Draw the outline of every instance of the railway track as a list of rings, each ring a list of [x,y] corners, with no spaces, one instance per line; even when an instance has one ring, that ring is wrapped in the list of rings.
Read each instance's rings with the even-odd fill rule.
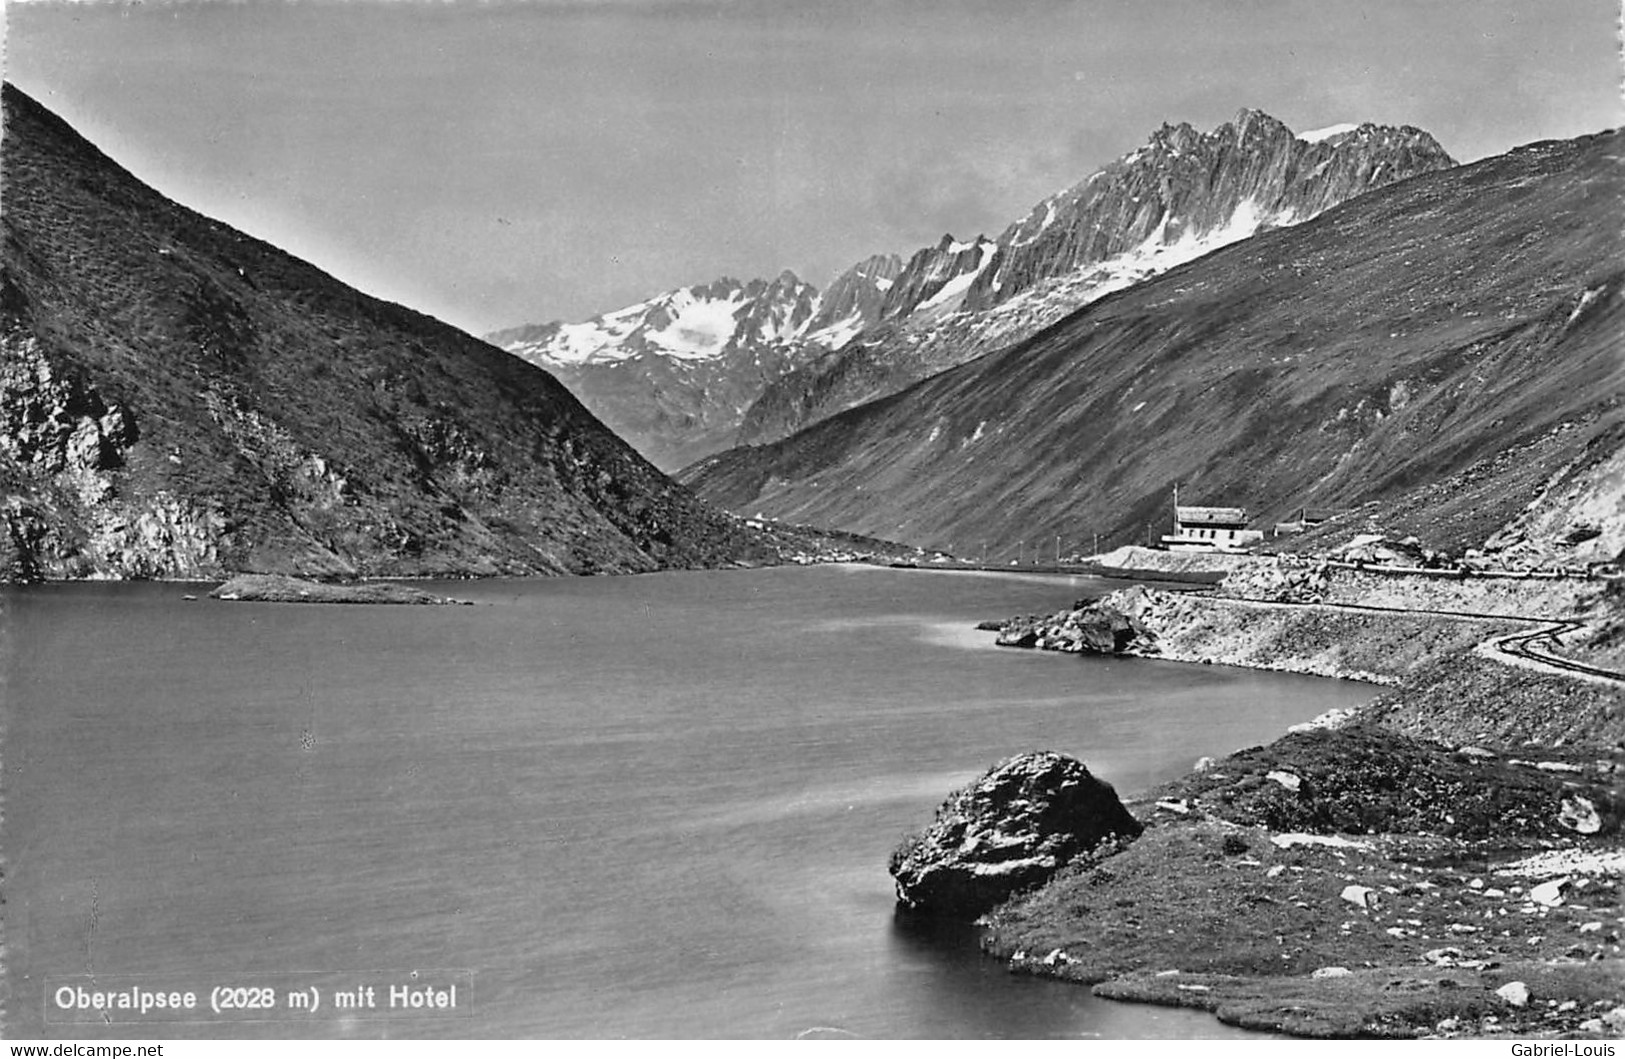
[[[1507,655],[1565,671],[1625,684],[1625,674],[1570,660],[1535,648],[1536,642],[1543,640],[1554,646],[1562,635],[1582,628],[1582,623],[1558,620],[1545,622],[1544,627],[1495,638],[1490,642],[1493,649]]]

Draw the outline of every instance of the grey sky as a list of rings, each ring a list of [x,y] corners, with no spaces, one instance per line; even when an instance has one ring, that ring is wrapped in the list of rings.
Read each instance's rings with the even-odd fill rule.
[[[1617,7],[1609,0],[1075,0],[834,0],[830,2],[603,0],[498,3],[258,2],[8,4],[6,74],[158,190],[310,260],[350,283],[473,330],[589,315],[722,274],[745,278],[791,269],[821,287],[841,268],[875,251],[908,252],[943,235],[994,234],[1033,204],[1135,146],[1165,120],[1210,128],[1251,105],[1301,130],[1361,119],[1423,126],[1464,161],[1537,139],[1572,136],[1620,124]]]

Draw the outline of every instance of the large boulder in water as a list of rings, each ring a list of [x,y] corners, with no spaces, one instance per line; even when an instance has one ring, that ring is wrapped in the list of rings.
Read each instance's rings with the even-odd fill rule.
[[[971,920],[1016,894],[1045,881],[1070,860],[1113,837],[1132,839],[1143,827],[1125,809],[1110,785],[1092,776],[1081,760],[1047,750],[1020,755],[997,765],[968,786],[950,795],[926,830],[907,839],[892,855],[890,865],[900,904],[919,911]]]

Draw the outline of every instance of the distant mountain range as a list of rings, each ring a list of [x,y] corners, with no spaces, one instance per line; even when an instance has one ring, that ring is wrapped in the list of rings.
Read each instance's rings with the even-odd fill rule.
[[[1341,126],[1299,136],[1261,111],[1247,111],[1206,135],[1186,125],[1162,127],[1140,148],[1083,181],[1041,202],[997,238],[943,239],[903,260],[894,254],[869,257],[836,277],[822,294],[787,271],[772,282],[724,280],[674,291],[580,324],[549,323],[496,332],[487,339],[555,373],[594,411],[659,465],[671,469],[735,443],[765,441],[1027,336],[1094,299],[1267,228],[1296,224],[1374,187],[1455,164],[1429,134],[1410,127]]]
[[[618,435],[635,440],[643,454],[668,471],[732,444],[742,412],[767,384],[800,363],[819,300],[816,290],[787,271],[775,280],[743,283],[728,278],[671,292],[584,323],[530,325],[488,335],[486,339],[546,369],[577,394],[590,397],[590,406]]]
[[[888,318],[836,352],[817,359],[769,386],[741,423],[740,443],[771,441],[837,412],[885,395],[946,368],[1022,340],[1090,302],[1261,231],[1299,224],[1342,202],[1393,182],[1456,164],[1430,134],[1411,127],[1339,126],[1297,136],[1283,123],[1257,110],[1242,110],[1235,119],[1203,135],[1187,124],[1162,127],[1142,146],[1082,182],[1040,203],[1000,235],[955,301],[933,313],[914,312]]]
[[[582,323],[527,325],[486,335],[488,340],[555,374],[613,428],[658,465],[671,471],[734,444],[746,412],[767,386],[822,352],[840,347],[878,323],[957,304],[971,276],[993,247],[990,240],[962,244],[945,235],[938,246],[919,251],[906,263],[894,255],[869,257],[838,276],[823,294],[787,270],[774,281],[723,279],[670,292]]]
[[[733,510],[831,525],[973,556],[1013,557],[1018,546],[1061,538],[1066,550],[1137,542],[1165,531],[1173,486],[1188,503],[1242,506],[1265,528],[1305,507],[1340,513],[1326,533],[1343,536],[1369,528],[1420,535],[1432,548],[1514,547],[1537,533],[1545,556],[1625,562],[1625,485],[1617,469],[1625,440],[1625,136],[1618,132],[1532,145],[1464,167],[1449,168],[1418,135],[1360,128],[1294,148],[1267,118],[1249,117],[1206,138],[1171,129],[1095,182],[1116,188],[1090,208],[1115,217],[1162,188],[1118,243],[1092,243],[1093,222],[1067,223],[1062,237],[1036,213],[1026,232],[1001,236],[1001,251],[965,293],[985,313],[1022,302],[1023,294],[998,300],[1029,255],[1074,262],[1165,230],[1166,201],[1190,201],[1134,174],[1155,154],[1174,164],[1198,148],[1204,174],[1222,158],[1237,158],[1213,208],[1180,213],[1196,241],[1258,214],[1282,221],[1328,201],[1297,189],[1262,198],[1259,188],[1306,189],[1285,175],[1328,171],[1327,146],[1400,138],[1435,170],[1362,194],[1289,227],[1276,227],[1102,297],[1024,339],[763,445],[743,446],[707,459],[679,476],[707,499]],[[1235,144],[1276,144],[1241,161]],[[1370,175],[1333,181],[1352,190]]]
[[[24,93],[7,83],[3,93],[3,253],[0,294],[0,578],[214,578],[230,570],[410,576],[624,572],[778,559],[761,534],[699,502],[639,457],[545,372],[431,318],[366,296],[286,253],[170,201],[129,174]]]

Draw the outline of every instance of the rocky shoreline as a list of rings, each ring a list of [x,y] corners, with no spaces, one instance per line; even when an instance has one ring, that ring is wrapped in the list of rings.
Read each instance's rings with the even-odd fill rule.
[[[1236,563],[1213,596],[1128,588],[1047,616],[1010,619],[997,628],[999,644],[1067,652],[1098,652],[1282,670],[1368,681],[1382,691],[1367,706],[1216,761],[1123,805],[1134,823],[1108,840],[1087,844],[1039,885],[1020,885],[982,917],[984,949],[1014,971],[1087,983],[1102,997],[1202,1008],[1235,1025],[1311,1037],[1615,1037],[1625,1033],[1625,916],[1621,916],[1625,758],[1625,684],[1514,665],[1481,650],[1487,640],[1530,627],[1516,595],[1503,587],[1409,586],[1388,579],[1325,573],[1288,558]],[[898,874],[900,906],[939,914],[914,886],[932,855],[974,874],[1012,857],[1012,836],[1031,833],[1031,795],[1003,808],[982,798],[983,820],[967,821],[963,791],[940,810],[938,822],[905,844],[912,871]],[[1583,611],[1592,594],[1564,585],[1522,598],[1543,617]],[[987,789],[997,769],[966,790]],[[1415,600],[1423,609],[1378,609]]]

